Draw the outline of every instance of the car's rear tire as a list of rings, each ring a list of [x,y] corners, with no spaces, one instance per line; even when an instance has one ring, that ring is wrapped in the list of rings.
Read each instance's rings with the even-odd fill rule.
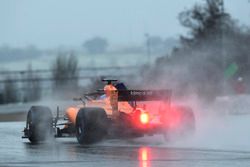
[[[185,137],[186,137],[193,134],[195,131],[195,117],[193,112],[191,108],[186,106],[177,106],[173,108],[175,109],[174,110],[171,115],[170,117],[169,115],[170,120],[166,120],[167,122],[167,126],[163,134],[165,140],[167,141],[178,138]],[[170,125],[171,121],[177,119],[178,119],[178,124],[177,124],[173,126]],[[177,117],[179,118],[176,118]]]
[[[192,134],[194,133],[196,128],[195,123],[196,123],[195,118],[195,116],[191,108],[187,107],[184,107],[182,111],[181,109],[183,116],[183,128],[184,134],[188,134],[186,135]]]
[[[107,133],[108,123],[108,119],[105,110],[101,108],[96,108],[92,107],[94,108],[82,108],[78,113],[76,119],[76,135],[77,139],[80,144],[92,144],[102,140],[106,135]]]
[[[47,107],[43,106],[32,106],[29,111],[27,115],[27,120],[28,138],[31,143],[37,143],[45,141],[47,139],[52,137],[53,135],[53,118],[51,110]]]

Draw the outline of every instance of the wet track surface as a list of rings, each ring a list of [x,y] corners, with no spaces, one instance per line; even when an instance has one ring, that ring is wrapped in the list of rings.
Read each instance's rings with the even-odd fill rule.
[[[223,166],[232,167],[238,166],[242,167],[246,166],[250,166],[250,152],[244,151],[221,150],[200,148],[191,148],[171,147],[171,145],[167,145],[160,140],[156,142],[152,142],[138,139],[134,140],[110,140],[90,146],[82,146],[78,144],[75,138],[65,139],[57,139],[45,144],[32,145],[25,139],[21,139],[22,132],[21,132],[25,124],[24,122],[6,122],[0,124],[1,139],[0,142],[0,166],[14,166],[18,167],[29,166],[47,166],[45,167],[54,166],[69,166],[73,167],[84,166],[88,167],[95,166],[109,167],[112,166],[126,167],[130,166],[141,167],[182,167],[195,166],[210,167]]]

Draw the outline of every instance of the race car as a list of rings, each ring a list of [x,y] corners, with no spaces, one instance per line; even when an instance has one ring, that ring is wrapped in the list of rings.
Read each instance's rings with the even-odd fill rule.
[[[112,79],[107,79],[102,81],[107,83],[102,90],[98,90],[94,92],[85,94],[82,97],[73,99],[81,101],[80,105],[66,108],[64,117],[59,117],[59,110],[58,108],[55,118],[48,106],[32,106],[28,112],[27,117],[26,125],[23,138],[28,138],[31,143],[37,143],[45,141],[49,138],[70,137],[76,137],[78,142],[81,144],[90,144],[98,142],[104,139],[115,138],[130,138],[141,137],[145,135],[162,134],[166,140],[169,140],[172,134],[184,135],[193,133],[195,129],[195,117],[191,108],[184,106],[176,106],[170,105],[171,90],[128,90],[124,84]]]

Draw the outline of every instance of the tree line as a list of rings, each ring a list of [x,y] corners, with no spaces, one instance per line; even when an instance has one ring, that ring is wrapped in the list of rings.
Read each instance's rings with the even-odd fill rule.
[[[185,10],[179,14],[179,20],[182,26],[188,29],[188,34],[180,36],[179,38],[181,45],[175,48],[171,53],[159,58],[155,63],[156,64],[144,73],[144,79],[148,84],[155,85],[159,85],[173,88],[176,93],[181,96],[185,94],[195,93],[207,100],[212,100],[217,96],[227,95],[235,93],[234,85],[244,85],[245,92],[249,91],[250,75],[250,52],[249,48],[250,42],[250,27],[240,25],[225,9],[223,0],[205,0],[205,3],[199,4],[195,4],[192,8]]]
[[[40,100],[43,92],[42,88],[42,84],[39,76],[33,70],[31,65],[29,65],[25,74],[22,74],[22,79],[26,81],[22,83],[22,87],[26,89],[21,95],[20,90],[20,85],[16,82],[14,76],[6,75],[4,79],[5,81],[2,86],[2,92],[0,92],[0,104],[4,104],[22,102],[31,102]],[[53,94],[56,95],[61,96],[62,94],[73,93],[77,92],[78,88],[78,61],[76,57],[73,52],[70,53],[58,53],[57,57],[51,65],[51,69],[52,73],[51,75],[52,81],[52,85]]]

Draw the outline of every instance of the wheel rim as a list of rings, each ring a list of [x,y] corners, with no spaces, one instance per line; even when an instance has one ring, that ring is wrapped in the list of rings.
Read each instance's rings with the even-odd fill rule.
[[[81,126],[78,127],[78,132],[79,136],[82,135],[83,131],[83,128],[82,130]]]
[[[84,126],[83,128],[84,124],[82,121],[83,120],[80,120],[77,127],[77,136],[78,140],[81,140],[82,136],[84,133]]]

